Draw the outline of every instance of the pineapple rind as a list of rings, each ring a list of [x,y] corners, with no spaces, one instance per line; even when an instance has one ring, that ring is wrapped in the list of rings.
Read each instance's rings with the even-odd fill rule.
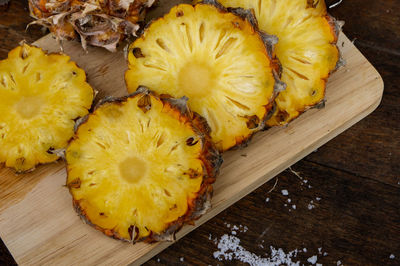
[[[27,172],[33,170],[36,165],[55,161],[60,157],[50,151],[61,149],[67,146],[69,139],[73,136],[75,120],[87,114],[91,106],[94,94],[92,89],[86,81],[85,72],[77,66],[74,62],[70,61],[70,57],[62,54],[47,54],[41,49],[27,44],[23,44],[9,52],[7,59],[0,61],[0,163],[5,163],[6,167],[14,168],[19,173]]]
[[[296,118],[303,112],[324,100],[325,94],[326,82],[329,76],[336,68],[339,57],[339,51],[336,45],[338,33],[334,21],[327,13],[324,1],[292,0],[220,0],[221,4],[231,7],[240,7],[253,10],[258,20],[260,29],[279,38],[279,42],[275,47],[275,52],[282,65],[282,81],[287,84],[287,89],[276,98],[276,110],[271,119],[267,121],[267,126],[284,125]]]
[[[118,45],[121,41],[127,37],[136,36],[136,33],[139,29],[139,22],[143,19],[146,9],[150,7],[154,4],[155,0],[136,0],[132,1],[128,0],[76,0],[72,1],[58,0],[29,0],[30,13],[33,18],[37,19],[30,24],[38,24],[50,29],[58,41],[71,40],[79,36],[83,47],[86,51],[87,44],[102,47],[110,51],[115,52]]]
[[[208,207],[213,183],[220,167],[221,158],[211,142],[207,130],[207,126],[202,118],[188,110],[184,100],[179,101],[165,96],[159,96],[142,87],[137,92],[127,97],[105,100],[80,126],[66,153],[68,175],[67,184],[72,195],[75,208],[84,220],[107,235],[119,239],[132,242],[140,241],[169,240],[186,223],[192,223],[204,209]],[[147,179],[140,179],[139,183],[127,183],[116,168],[127,155],[134,154],[149,165]],[[145,113],[136,107],[144,97],[150,97],[151,107]],[[165,134],[164,143],[159,143],[160,137],[152,131],[159,131]],[[175,152],[170,152],[171,145],[175,145],[175,140],[179,142]],[[193,143],[185,142],[193,136]],[[145,122],[151,117],[151,123]],[[173,179],[179,176],[179,180]]]
[[[189,100],[189,107],[196,112],[205,117],[211,128],[211,136],[220,151],[224,151],[236,146],[243,144],[256,132],[263,128],[266,119],[276,95],[275,87],[278,76],[276,61],[270,58],[266,45],[261,35],[248,15],[244,18],[225,9],[221,6],[201,4],[195,6],[182,4],[175,7],[165,16],[153,22],[135,42],[131,44],[128,56],[129,68],[125,75],[128,91],[132,92],[140,85],[156,88],[158,93],[166,93],[176,97],[188,96]],[[193,77],[180,73],[192,67],[199,73],[199,77]],[[211,75],[205,78],[203,74],[210,69]],[[220,56],[230,49],[234,51]]]

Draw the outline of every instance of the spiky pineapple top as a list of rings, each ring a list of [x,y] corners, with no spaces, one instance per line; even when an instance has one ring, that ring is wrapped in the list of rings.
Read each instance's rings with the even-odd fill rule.
[[[153,4],[155,0],[89,0],[85,1],[81,0],[29,0],[29,5],[32,17],[38,19],[32,24],[39,24],[49,28],[59,41],[70,40],[79,36],[81,40],[83,48],[86,49],[87,44],[95,46],[103,47],[110,51],[114,52],[117,46],[125,37],[134,36],[139,28],[138,22],[143,19],[144,11]]]
[[[172,240],[175,233],[184,223],[193,221],[209,208],[212,189],[211,185],[214,181],[221,163],[221,158],[211,142],[205,121],[187,108],[185,99],[176,100],[165,96],[159,97],[142,86],[136,93],[127,97],[105,101],[80,125],[75,136],[66,152],[68,174],[67,185],[73,197],[75,208],[86,221],[109,236],[133,242],[145,239],[149,241],[156,240]]]
[[[338,49],[335,44],[337,40],[338,28],[333,18],[328,15],[325,4],[323,0],[220,0],[220,3],[228,7],[239,7],[253,10],[259,24],[260,29],[269,34],[276,35],[279,40],[275,48],[276,55],[282,64],[282,79],[287,85],[287,89],[279,94],[276,100],[277,107],[273,117],[266,123],[270,126],[286,124],[298,116],[307,109],[318,104],[324,99],[326,83],[330,74],[336,67],[339,57]]]
[[[47,54],[39,48],[24,44],[9,52],[8,58],[0,62],[0,163],[5,163],[7,167],[13,167],[18,173],[33,169],[37,164],[51,162],[59,159],[58,155],[52,153],[53,150],[65,148],[69,139],[73,136],[75,120],[86,115],[91,106],[94,94],[92,89],[86,81],[85,72],[81,69],[65,55],[59,54]]]
[[[263,38],[252,23],[251,14],[241,11],[245,18],[227,11],[213,1],[208,1],[214,4],[199,4],[195,6],[184,4],[173,7],[168,14],[152,23],[145,31],[143,35],[131,44],[128,58],[129,68],[125,75],[128,91],[133,93],[140,84],[156,89],[158,93],[171,95],[175,97],[187,96],[189,107],[207,119],[212,131],[211,135],[219,150],[224,151],[244,142],[255,132],[262,128],[267,115],[271,108],[275,95],[274,88],[276,84],[274,76],[276,65],[270,58]]]

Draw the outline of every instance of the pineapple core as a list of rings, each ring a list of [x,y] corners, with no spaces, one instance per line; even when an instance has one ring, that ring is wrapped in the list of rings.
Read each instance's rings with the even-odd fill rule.
[[[215,82],[215,75],[212,70],[209,66],[203,63],[198,63],[196,62],[192,63],[190,62],[180,69],[178,85],[181,91],[185,91],[187,96],[191,99],[201,98],[206,96],[210,94],[212,89],[214,88]]]
[[[140,181],[146,178],[148,174],[148,167],[147,163],[143,160],[137,157],[128,157],[128,158],[122,161],[119,165],[120,173],[124,180],[132,184],[138,183]]]
[[[38,95],[39,96],[35,96],[23,97],[15,104],[15,108],[20,117],[24,119],[30,119],[40,114],[42,107],[45,103],[45,102],[42,96]]]

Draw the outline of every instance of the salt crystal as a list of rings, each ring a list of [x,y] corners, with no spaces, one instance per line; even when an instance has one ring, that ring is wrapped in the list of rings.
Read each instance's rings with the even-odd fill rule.
[[[231,231],[232,235],[236,235],[237,234],[236,231],[232,231],[232,233]]]
[[[337,260],[337,266],[343,265],[341,264],[343,263],[339,260],[338,262]]]
[[[284,204],[285,208],[287,205],[288,204]]]
[[[157,258],[157,262],[160,262],[160,258]]]
[[[316,200],[319,201],[322,199],[320,197],[316,197]]]
[[[266,202],[269,202],[270,200],[270,198],[266,198]]]
[[[239,229],[235,224],[232,228],[232,230],[238,230]]]
[[[327,256],[328,254],[329,253],[325,252],[324,251],[323,256]]]
[[[303,181],[305,184],[308,183],[308,180],[303,180]]]
[[[316,266],[322,266],[322,264],[318,263],[317,262]]]
[[[295,209],[296,209],[296,205],[292,205],[292,208]]]
[[[312,186],[310,185],[308,185],[308,188],[312,188]]]
[[[318,248],[318,250],[319,254],[323,253],[320,251],[322,251],[322,247]]]
[[[388,257],[391,259],[395,259],[395,255],[393,254],[392,254]]]
[[[246,226],[244,226],[244,230],[242,231],[247,232],[248,231],[248,227]]]
[[[315,255],[307,259],[308,262],[312,264],[315,264],[317,261],[317,255]]]
[[[181,257],[180,260],[182,263],[184,261],[184,257]]]
[[[281,191],[282,195],[286,196],[290,193],[287,192],[289,191],[285,189]]]
[[[211,240],[212,239],[212,235],[210,233],[208,239]]]
[[[289,203],[291,203],[291,199],[289,197],[287,201]]]
[[[307,249],[305,248],[303,248],[303,252],[307,252]]]

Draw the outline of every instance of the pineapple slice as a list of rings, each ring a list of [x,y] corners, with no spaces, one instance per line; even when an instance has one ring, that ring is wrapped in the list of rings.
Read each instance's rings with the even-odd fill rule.
[[[18,172],[32,171],[37,164],[56,161],[59,157],[51,152],[54,150],[65,148],[74,131],[75,120],[86,115],[91,106],[94,94],[93,90],[86,80],[85,72],[81,69],[65,55],[59,54],[47,54],[39,48],[25,44],[18,47],[9,52],[8,58],[0,62],[0,163],[4,163],[8,167],[12,167]]]
[[[205,120],[187,110],[185,98],[178,100],[166,97],[159,97],[141,86],[132,96],[106,101],[80,125],[66,152],[68,174],[67,185],[73,197],[74,206],[84,220],[107,235],[119,239],[134,242],[141,240],[171,240],[176,232],[184,223],[188,223],[197,218],[209,208],[212,186],[222,161],[218,152],[211,143]]]
[[[37,20],[30,24],[39,24],[48,28],[60,42],[64,40],[70,40],[80,36],[82,46],[86,50],[87,44],[95,46],[103,47],[110,51],[115,52],[118,44],[126,37],[135,36],[139,27],[138,22],[142,20],[146,9],[152,6],[155,0],[78,0],[72,1],[68,0],[29,0],[30,15]]]
[[[221,6],[206,4],[193,5],[182,4],[172,8],[168,14],[152,23],[145,31],[143,35],[130,45],[130,51],[128,56],[129,68],[125,75],[128,91],[133,92],[140,85],[156,88],[158,93],[171,95],[178,98],[185,96],[189,98],[188,104],[191,109],[206,118],[211,128],[211,136],[220,151],[224,151],[244,142],[255,132],[261,129],[272,106],[275,96],[274,88],[276,84],[274,76],[276,65],[270,58],[263,37],[252,24],[250,16],[245,18],[223,10]],[[241,15],[252,15],[243,11]]]
[[[259,24],[260,29],[279,38],[279,42],[275,47],[276,54],[282,65],[282,79],[287,85],[287,89],[279,94],[276,100],[277,109],[271,119],[267,122],[267,126],[283,125],[288,123],[310,107],[317,105],[324,100],[326,83],[331,72],[335,69],[340,57],[336,46],[338,30],[334,20],[328,14],[323,0],[220,0],[220,3],[228,7],[239,7],[253,10]]]

